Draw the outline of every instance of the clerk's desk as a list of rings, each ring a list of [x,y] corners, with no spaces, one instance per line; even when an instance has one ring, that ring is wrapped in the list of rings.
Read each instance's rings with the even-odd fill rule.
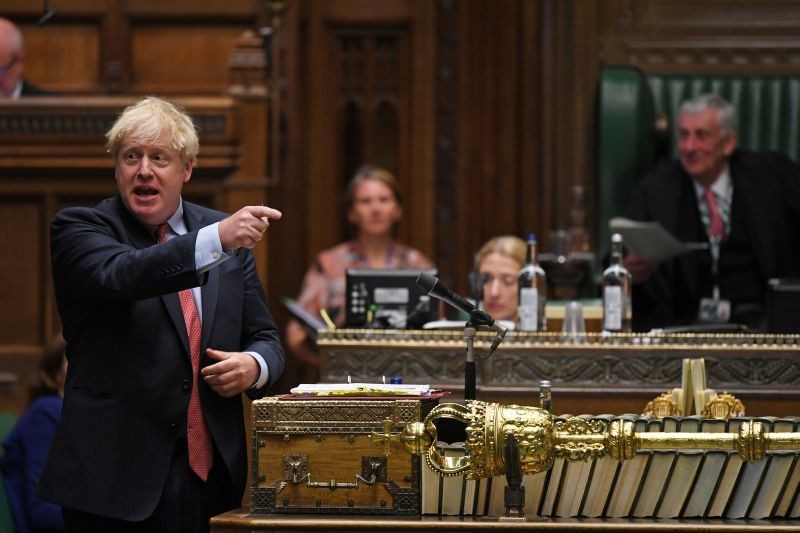
[[[614,532],[669,533],[679,531],[701,531],[717,533],[750,532],[798,532],[797,521],[771,520],[680,520],[658,519],[581,519],[551,518],[521,522],[501,522],[465,517],[411,516],[402,517],[392,516],[279,515],[259,514],[248,514],[246,509],[240,509],[211,518],[211,533],[236,533],[262,531],[287,531],[298,532],[323,531],[391,531],[395,533],[410,531],[418,532],[425,531],[449,532],[464,531],[523,531],[554,532],[591,531]]]
[[[496,352],[488,359],[476,359],[477,387],[476,398],[480,400],[538,405],[538,382],[549,379],[553,386],[553,411],[559,414],[605,414],[640,413],[648,400],[681,385],[682,358],[705,358],[709,387],[720,392],[729,392],[742,400],[748,416],[787,416],[800,414],[800,336],[752,334],[618,334],[607,336],[597,333],[587,333],[583,343],[565,342],[559,333],[509,332]],[[321,356],[321,382],[373,381],[400,375],[406,383],[425,384],[452,391],[451,400],[463,398],[466,346],[462,331],[339,329],[319,331],[317,340]],[[485,355],[495,334],[481,331],[477,334],[474,345],[476,354]]]

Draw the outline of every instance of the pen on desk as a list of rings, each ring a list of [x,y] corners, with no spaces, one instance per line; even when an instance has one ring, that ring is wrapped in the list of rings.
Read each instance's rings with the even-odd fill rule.
[[[320,314],[322,318],[330,330],[331,329],[336,329],[334,322],[333,322],[325,309],[321,309]]]

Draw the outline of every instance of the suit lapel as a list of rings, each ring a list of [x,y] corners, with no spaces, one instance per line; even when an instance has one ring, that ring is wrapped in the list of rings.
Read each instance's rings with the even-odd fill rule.
[[[675,221],[679,238],[682,242],[697,242],[700,235],[704,235],[704,231],[700,217],[697,205],[697,199],[692,180],[688,175],[684,175],[684,179],[680,180],[681,185],[679,194],[678,207],[673,216],[681,218]],[[681,278],[685,280],[687,292],[694,299],[698,299],[702,296],[700,286],[700,282],[704,269],[709,268],[702,265],[705,253],[711,253],[696,251],[684,254],[678,258],[676,265],[682,272]]]
[[[137,249],[144,249],[155,245],[156,242],[154,237],[145,226],[138,221],[128,212],[119,196],[114,198],[114,207],[125,228],[130,244]],[[177,293],[160,295],[171,321],[181,339],[187,354],[189,353],[188,337],[181,307]]]
[[[695,241],[697,237],[696,232],[698,213],[696,202],[696,198],[690,177],[677,164],[677,174],[673,174],[670,179],[663,181],[663,188],[659,191],[660,201],[654,205],[654,218],[662,224],[667,231],[683,242]],[[667,262],[667,268],[675,270],[669,274],[670,279],[684,279],[689,293],[694,296],[698,294],[699,252],[692,252],[678,257],[675,262]],[[667,291],[672,293],[672,288]]]
[[[180,337],[185,350],[187,354],[190,354],[189,341],[182,309],[177,293],[163,294],[160,296],[167,310],[169,316],[174,326]]]

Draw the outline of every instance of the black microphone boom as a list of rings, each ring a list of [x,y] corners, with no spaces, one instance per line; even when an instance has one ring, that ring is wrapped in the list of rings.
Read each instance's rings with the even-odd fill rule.
[[[429,295],[444,301],[452,306],[468,315],[471,321],[477,325],[483,325],[494,328],[495,322],[493,318],[483,311],[477,308],[470,302],[452,291],[439,282],[438,278],[422,271],[415,282]]]
[[[422,271],[415,282],[429,295],[444,301],[459,310],[469,315],[470,319],[465,326],[465,337],[467,341],[467,360],[465,364],[465,378],[464,399],[474,400],[476,392],[476,373],[474,357],[472,349],[472,341],[479,326],[487,326],[496,332],[495,338],[490,347],[487,358],[493,353],[502,341],[507,331],[505,327],[498,323],[488,314],[476,307],[472,303],[440,284],[437,278]],[[470,334],[466,333],[471,330]]]

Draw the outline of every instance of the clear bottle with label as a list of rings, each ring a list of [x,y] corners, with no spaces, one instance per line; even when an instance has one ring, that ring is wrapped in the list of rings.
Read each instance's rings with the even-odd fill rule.
[[[622,254],[623,242],[621,234],[614,234],[611,239],[611,250],[610,265],[604,270],[602,279],[603,295],[603,331],[611,333],[618,332],[631,332],[632,309],[631,302],[631,288],[632,280],[631,275],[622,264]]]
[[[526,262],[518,274],[519,288],[518,319],[520,331],[546,331],[546,321],[545,310],[547,295],[546,274],[537,261],[537,242],[536,235],[532,233],[527,236],[527,249]]]

